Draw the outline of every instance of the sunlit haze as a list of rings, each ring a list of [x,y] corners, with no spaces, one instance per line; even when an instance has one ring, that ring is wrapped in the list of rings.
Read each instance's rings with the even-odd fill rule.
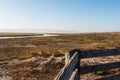
[[[116,32],[120,31],[120,0],[0,0],[0,32],[66,32],[70,33],[75,32],[79,33],[84,32]]]

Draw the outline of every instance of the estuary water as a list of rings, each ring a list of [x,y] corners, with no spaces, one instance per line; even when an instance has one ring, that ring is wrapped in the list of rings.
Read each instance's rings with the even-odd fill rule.
[[[10,36],[8,37],[4,36],[0,37],[0,39],[8,39],[21,38],[32,38],[39,37],[52,36],[58,36],[58,35],[46,34],[42,34],[44,35],[36,36]]]
[[[40,37],[44,37],[42,36],[11,36],[9,37],[0,37],[0,39],[7,39],[20,38],[27,38]]]

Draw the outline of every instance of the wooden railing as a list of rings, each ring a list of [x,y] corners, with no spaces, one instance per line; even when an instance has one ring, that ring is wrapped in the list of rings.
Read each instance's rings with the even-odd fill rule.
[[[89,58],[98,57],[107,56],[111,56],[120,55],[120,49],[106,49],[104,50],[89,50],[85,51],[75,50],[70,51],[67,55],[66,53],[65,60],[66,64],[65,65],[63,68],[58,74],[54,80],[80,80],[80,75],[89,73],[94,72],[107,70],[116,68],[120,68],[120,62],[116,62],[103,64],[88,66],[80,66],[80,60],[84,58]],[[118,75],[113,75],[97,79],[95,80],[120,80],[120,74],[116,74]]]

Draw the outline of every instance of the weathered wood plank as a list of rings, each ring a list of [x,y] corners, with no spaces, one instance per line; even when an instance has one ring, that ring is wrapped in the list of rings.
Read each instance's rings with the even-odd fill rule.
[[[94,80],[120,80],[120,74],[116,75],[114,75],[101,78],[97,79]]]
[[[94,72],[107,70],[116,68],[120,68],[120,62],[115,62],[113,63],[109,63],[97,65],[88,66],[84,66],[80,67],[80,74],[84,74]]]
[[[79,78],[78,69],[75,69],[75,70],[72,74],[69,80],[79,80]]]
[[[106,49],[104,50],[91,50],[83,51],[80,55],[81,58],[89,58],[98,57],[107,56],[111,56],[120,55],[120,49]]]
[[[71,58],[70,60],[63,68],[54,80],[69,80],[70,77],[76,66],[78,62],[78,52],[75,52],[75,53]]]
[[[79,71],[80,73],[80,74],[84,74],[94,72],[107,70],[116,68],[120,68],[120,62],[109,63],[96,65],[88,66],[84,66],[80,67],[80,65],[78,65],[80,60],[79,59],[79,58],[83,59],[81,58],[89,58],[98,57],[107,56],[111,56],[120,55],[120,49],[108,49],[104,50],[92,50],[82,51],[82,53],[78,51],[80,50],[75,51],[77,50],[73,50],[71,53],[73,54],[69,54],[68,58],[69,57],[68,61],[64,67],[59,73],[55,79],[53,80],[76,80],[80,79],[76,76],[79,76]],[[120,79],[120,75],[113,75],[115,76],[103,77],[105,78],[95,79],[98,80],[118,80],[119,77]],[[79,56],[80,54],[80,58]],[[76,68],[78,69],[75,69]]]

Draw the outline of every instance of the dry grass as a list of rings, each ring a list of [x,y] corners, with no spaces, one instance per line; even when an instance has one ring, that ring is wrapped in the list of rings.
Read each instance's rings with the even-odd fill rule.
[[[9,61],[11,61],[15,59],[22,60],[28,59],[32,57],[39,57],[46,58],[46,59],[51,57],[52,55],[53,59],[52,58],[49,64],[49,62],[42,66],[41,67],[43,68],[40,68],[40,65],[37,63],[40,63],[44,61],[44,59],[42,60],[38,60],[34,62],[28,62],[15,65],[12,65],[10,70],[9,68],[7,69],[11,72],[8,74],[16,78],[14,79],[17,80],[22,80],[30,78],[30,80],[52,80],[57,74],[64,65],[64,61],[59,62],[55,63],[52,63],[56,57],[60,57],[64,56],[64,54],[70,50],[75,49],[87,50],[94,49],[105,49],[116,48],[120,47],[120,33],[93,33],[89,34],[62,34],[59,36],[46,37],[34,38],[30,38],[12,39],[6,39],[4,40],[0,39],[0,62]],[[94,73],[97,74],[97,75],[105,73],[105,72],[102,73]],[[6,34],[0,34],[2,36],[4,36]],[[9,35],[10,37],[12,35],[13,37],[13,34]],[[18,34],[16,35],[20,35],[22,34]],[[39,70],[39,68],[41,69],[43,70]],[[7,33],[6,36],[8,36],[8,35]]]
[[[38,34],[30,33],[0,33],[0,37],[7,36],[7,37],[12,36],[33,36]],[[41,33],[41,35],[42,35],[42,34]]]

